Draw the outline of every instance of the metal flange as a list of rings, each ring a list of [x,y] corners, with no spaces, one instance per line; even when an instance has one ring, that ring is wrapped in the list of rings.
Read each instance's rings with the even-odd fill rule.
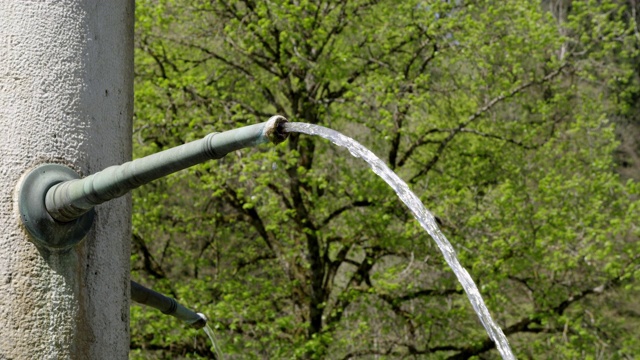
[[[80,178],[78,174],[68,167],[57,164],[46,164],[39,166],[28,173],[18,185],[18,204],[21,221],[35,243],[51,250],[62,250],[70,248],[81,241],[88,233],[92,225],[95,213],[93,209],[74,220],[67,222],[61,222],[52,218],[46,208],[45,199],[48,190],[56,184],[66,181]]]

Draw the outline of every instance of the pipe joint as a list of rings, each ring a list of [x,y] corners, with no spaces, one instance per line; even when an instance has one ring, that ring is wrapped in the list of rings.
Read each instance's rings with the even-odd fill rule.
[[[84,211],[81,216],[62,222],[53,217],[47,209],[45,202],[46,195],[52,187],[60,183],[77,181],[79,177],[73,170],[65,166],[57,164],[46,164],[37,167],[25,175],[19,183],[17,191],[18,205],[21,221],[34,243],[52,250],[62,250],[72,247],[84,238],[89,231],[93,222],[94,216],[94,210]]]

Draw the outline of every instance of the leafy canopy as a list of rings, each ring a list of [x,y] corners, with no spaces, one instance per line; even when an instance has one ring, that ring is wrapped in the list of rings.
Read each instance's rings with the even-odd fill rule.
[[[518,358],[631,358],[640,348],[636,333],[639,309],[630,299],[637,293],[639,189],[637,182],[619,180],[613,156],[616,149],[615,123],[632,112],[636,83],[637,40],[631,6],[617,1],[538,1],[311,0],[289,1],[217,0],[207,1],[143,0],[137,2],[136,47],[135,152],[140,157],[219,131],[263,121],[277,112],[290,120],[329,126],[357,139],[385,159],[438,217],[442,227],[479,287],[492,313],[507,335]],[[499,357],[437,249],[389,188],[360,161],[321,140],[294,134],[284,144],[243,150],[174,175],[138,190],[134,197],[133,277],[173,296],[210,318],[226,355],[245,359],[495,358]],[[205,336],[151,310],[132,307],[132,351],[133,358],[212,357]]]

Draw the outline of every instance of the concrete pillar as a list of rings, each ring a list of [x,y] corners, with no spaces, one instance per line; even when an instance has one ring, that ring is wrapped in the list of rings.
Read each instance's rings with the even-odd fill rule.
[[[34,246],[20,224],[14,194],[20,176],[41,163],[60,163],[68,165],[84,176],[131,158],[131,142],[134,0],[53,0],[31,1],[13,0],[0,2],[0,359],[123,359],[127,357],[129,342],[129,310],[130,198],[126,197],[98,206],[92,230],[82,242],[69,251],[56,253]]]

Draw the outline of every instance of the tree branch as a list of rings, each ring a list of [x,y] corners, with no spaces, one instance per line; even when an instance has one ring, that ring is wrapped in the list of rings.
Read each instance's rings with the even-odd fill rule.
[[[143,239],[137,234],[133,232],[133,239],[134,245],[138,247],[142,253],[143,261],[143,267],[146,272],[155,278],[160,279],[166,278],[166,274],[159,263],[156,261],[146,245]]]
[[[366,207],[374,205],[374,203],[369,201],[364,200],[362,201],[355,201],[351,204],[345,205],[333,211],[322,221],[319,228],[323,228],[332,220],[346,211],[354,208],[355,207]]]
[[[585,289],[578,293],[569,297],[554,307],[544,311],[540,311],[523,318],[519,321],[504,329],[505,336],[507,336],[522,332],[542,332],[542,330],[536,327],[541,326],[543,318],[550,313],[559,316],[563,314],[568,307],[590,295],[595,294],[602,294],[608,288],[620,286],[623,277],[619,276],[608,281],[597,287]],[[478,345],[464,348],[460,352],[449,357],[446,359],[453,360],[459,360],[468,359],[495,348],[495,343],[489,338],[487,338]]]
[[[566,63],[559,67],[559,68],[543,77],[541,80],[534,80],[521,85],[511,90],[509,93],[501,95],[493,99],[480,108],[457,127],[451,131],[449,135],[445,139],[441,141],[439,146],[435,153],[428,163],[420,171],[410,178],[409,183],[413,184],[421,177],[429,172],[437,162],[447,146],[454,138],[459,133],[470,124],[481,117],[499,103],[505,100],[513,97],[528,88],[536,84],[544,83],[553,79],[561,73],[564,68],[568,66]]]

